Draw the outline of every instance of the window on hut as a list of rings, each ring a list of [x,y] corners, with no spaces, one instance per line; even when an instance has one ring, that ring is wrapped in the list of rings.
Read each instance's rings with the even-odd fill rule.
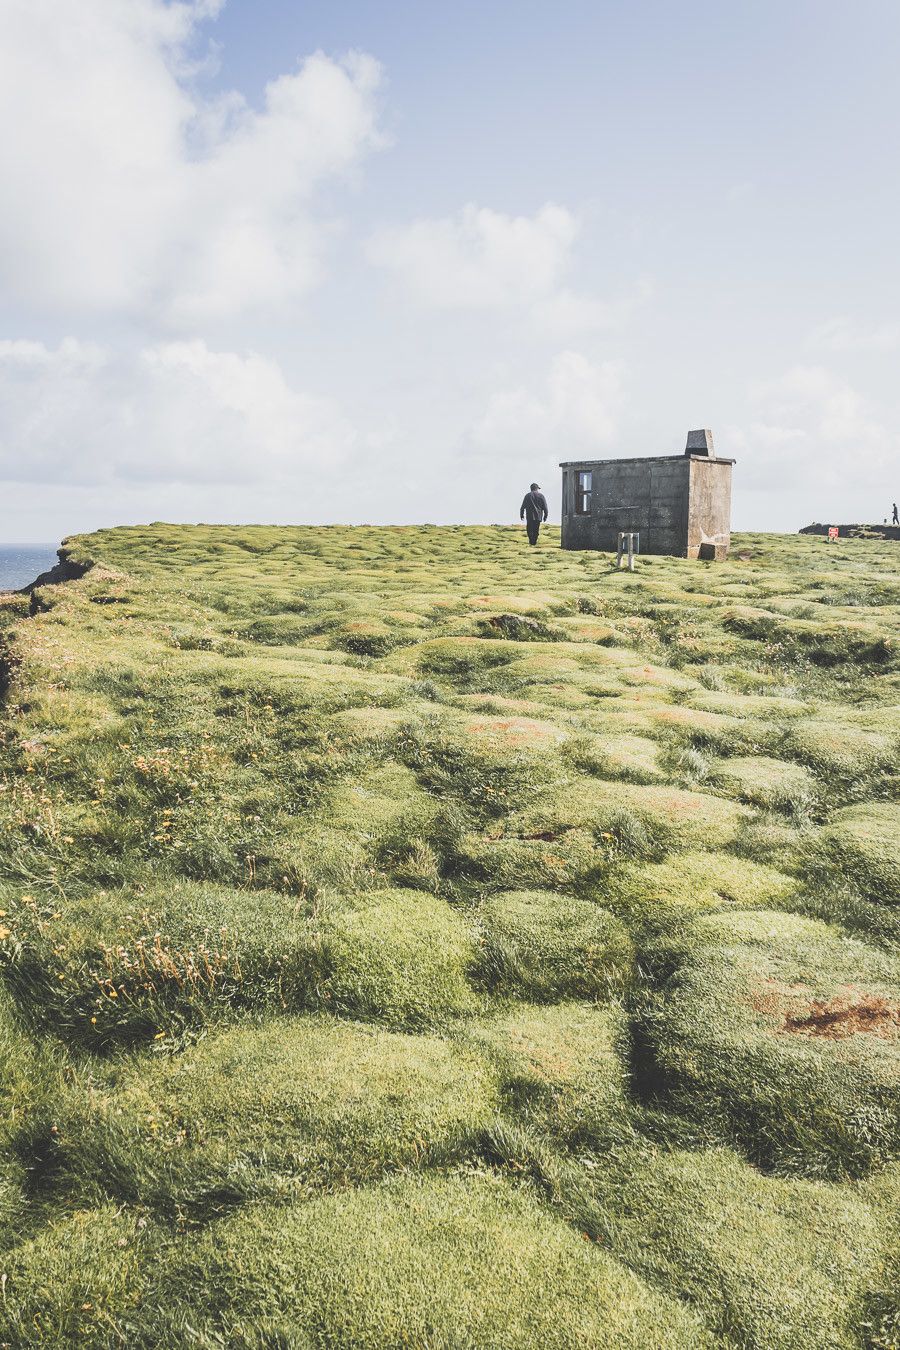
[[[591,513],[592,478],[592,472],[588,470],[576,471],[575,480],[575,514],[584,515]]]

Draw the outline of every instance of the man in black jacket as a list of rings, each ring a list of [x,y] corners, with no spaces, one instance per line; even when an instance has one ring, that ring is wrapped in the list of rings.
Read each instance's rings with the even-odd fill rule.
[[[529,544],[533,546],[537,544],[540,527],[541,523],[547,519],[549,514],[547,502],[537,483],[532,483],[529,492],[525,495],[520,510],[520,519],[525,519]]]

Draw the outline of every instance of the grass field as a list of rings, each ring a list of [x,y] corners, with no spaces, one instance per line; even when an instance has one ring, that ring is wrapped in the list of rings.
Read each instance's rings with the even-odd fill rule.
[[[894,542],[738,535],[724,565],[645,557],[631,576],[602,554],[559,551],[553,530],[532,550],[512,528],[244,528],[152,526],[72,538],[66,548],[89,569],[80,581],[0,599],[0,1347],[195,1347],[199,1350],[484,1350],[742,1347],[764,1350],[899,1350],[900,1330],[900,554]]]

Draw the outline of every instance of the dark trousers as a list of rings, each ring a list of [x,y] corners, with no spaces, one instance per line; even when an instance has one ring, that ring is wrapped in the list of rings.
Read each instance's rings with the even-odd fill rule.
[[[528,540],[530,545],[536,545],[538,541],[538,537],[541,523],[539,519],[528,517],[526,523]]]

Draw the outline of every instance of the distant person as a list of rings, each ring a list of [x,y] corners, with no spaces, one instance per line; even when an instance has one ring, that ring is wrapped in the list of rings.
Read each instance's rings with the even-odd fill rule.
[[[527,534],[529,544],[533,546],[537,544],[540,527],[541,523],[547,520],[549,513],[547,502],[537,483],[531,483],[529,492],[525,495],[520,510],[520,518],[526,521]]]
[[[892,525],[900,525],[900,515],[898,515],[898,506],[896,502],[893,503]]]

